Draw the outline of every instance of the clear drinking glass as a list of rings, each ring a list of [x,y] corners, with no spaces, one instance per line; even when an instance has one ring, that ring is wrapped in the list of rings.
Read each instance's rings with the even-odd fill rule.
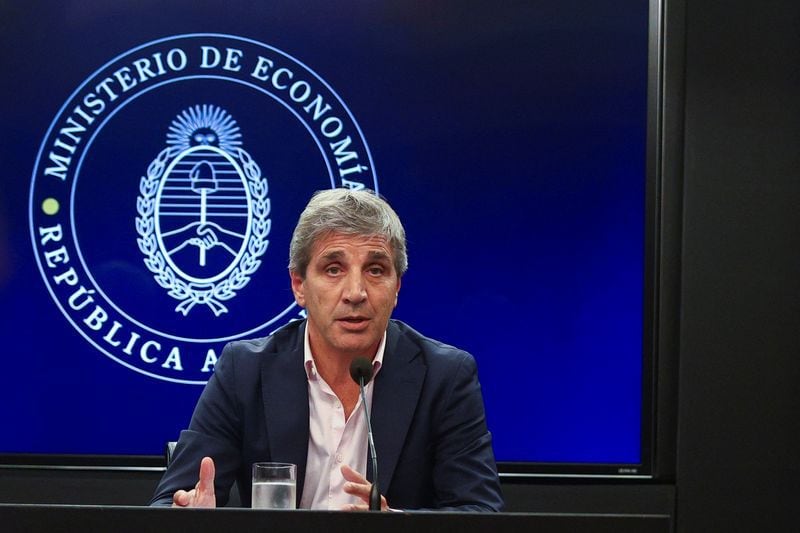
[[[296,509],[296,465],[291,463],[259,462],[252,465],[252,509]]]

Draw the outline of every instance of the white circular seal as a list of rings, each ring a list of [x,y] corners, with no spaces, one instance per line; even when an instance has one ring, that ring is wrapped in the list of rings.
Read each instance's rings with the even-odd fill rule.
[[[305,316],[293,300],[286,271],[288,245],[297,217],[314,190],[338,187],[379,189],[373,161],[361,130],[344,102],[321,77],[297,59],[269,45],[237,36],[217,34],[187,34],[152,41],[119,55],[90,75],[65,102],[44,136],[33,171],[29,200],[29,221],[33,248],[43,280],[58,308],[86,341],[113,360],[144,375],[177,383],[200,384],[206,383],[223,345],[230,340],[266,335],[288,321]]]

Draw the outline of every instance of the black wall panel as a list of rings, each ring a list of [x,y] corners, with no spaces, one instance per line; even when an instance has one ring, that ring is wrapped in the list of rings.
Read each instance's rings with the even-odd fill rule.
[[[800,460],[798,426],[800,415],[800,181],[800,8],[796,2],[701,2],[687,2],[686,110],[682,292],[677,485],[678,531],[768,531],[795,530],[791,518],[800,496]]]

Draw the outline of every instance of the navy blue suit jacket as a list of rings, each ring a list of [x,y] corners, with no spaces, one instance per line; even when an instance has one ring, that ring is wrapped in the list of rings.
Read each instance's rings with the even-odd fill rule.
[[[404,323],[393,320],[389,323],[383,365],[376,378],[371,416],[378,461],[380,489],[394,509],[444,509],[463,511],[497,511],[503,504],[474,358],[465,352],[422,336]],[[293,322],[267,338],[228,343],[196,407],[189,428],[182,432],[171,462],[156,490],[151,504],[171,504],[173,492],[196,486],[201,457],[212,456],[216,467],[215,487],[218,506],[226,504],[232,483],[237,481],[243,506],[250,506],[251,466],[253,462],[270,461],[297,463],[298,503],[302,494],[309,435],[308,385],[304,364],[304,321]],[[370,467],[366,476],[372,480]]]

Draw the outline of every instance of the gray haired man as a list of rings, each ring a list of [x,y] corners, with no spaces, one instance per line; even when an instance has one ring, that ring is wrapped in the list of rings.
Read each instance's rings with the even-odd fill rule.
[[[250,468],[253,462],[276,461],[298,464],[297,502],[300,508],[366,510],[373,475],[367,463],[366,429],[357,412],[362,407],[358,386],[349,375],[352,360],[363,356],[371,361],[374,378],[366,387],[366,401],[371,407],[383,508],[477,511],[499,511],[503,504],[474,359],[468,353],[423,336],[404,323],[390,318],[398,300],[402,276],[408,267],[405,232],[397,215],[387,203],[370,191],[335,189],[315,193],[300,217],[290,245],[289,275],[296,302],[307,310],[307,320],[290,323],[267,338],[229,343],[198,403],[188,430],[182,432],[173,460],[156,491],[152,503],[184,507],[225,505],[231,485],[237,481],[244,506],[250,505]]]

